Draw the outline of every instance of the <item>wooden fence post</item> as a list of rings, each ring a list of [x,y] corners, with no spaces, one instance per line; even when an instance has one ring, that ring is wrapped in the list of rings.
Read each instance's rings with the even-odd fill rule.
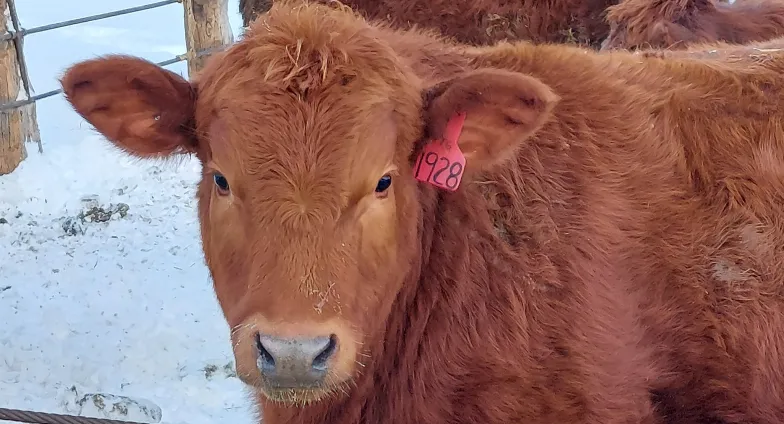
[[[189,77],[193,77],[203,66],[205,61],[209,55],[196,56],[198,52],[232,43],[233,36],[228,17],[228,0],[183,0],[186,46],[188,57],[188,71]]]
[[[40,137],[38,129],[35,105],[33,104],[18,108],[0,111],[0,175],[9,174],[27,157],[25,142],[30,141],[38,141]],[[19,93],[22,86],[16,48],[12,40],[2,41],[0,47],[0,103],[10,102],[18,100]],[[8,33],[8,23],[9,10],[8,0],[0,0],[0,34]]]

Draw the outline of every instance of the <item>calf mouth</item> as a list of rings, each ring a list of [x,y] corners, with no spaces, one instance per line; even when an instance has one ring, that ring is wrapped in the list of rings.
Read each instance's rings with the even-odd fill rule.
[[[244,320],[233,328],[231,336],[239,379],[264,401],[291,406],[304,406],[332,397],[338,397],[350,393],[355,384],[354,379],[359,373],[357,366],[364,366],[357,358],[363,354],[357,350],[358,343],[350,325],[335,319],[319,323],[310,322],[293,324],[269,321],[259,313]]]
[[[260,395],[270,402],[285,406],[296,407],[303,407],[311,405],[342,393],[346,393],[345,389],[341,390],[339,386],[326,386],[303,388],[278,388],[263,384],[257,384],[256,388]]]

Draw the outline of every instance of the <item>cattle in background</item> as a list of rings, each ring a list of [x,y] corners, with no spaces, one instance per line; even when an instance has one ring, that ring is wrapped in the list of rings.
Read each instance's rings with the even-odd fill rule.
[[[609,25],[605,20],[605,9],[615,3],[619,0],[404,0],[341,0],[342,4],[349,6],[367,18],[381,20],[397,28],[409,28],[414,25],[437,30],[442,34],[464,43],[479,45],[491,44],[501,40],[530,40],[534,42],[571,43],[598,48],[609,33]],[[273,0],[239,0],[239,10],[245,27],[271,7]],[[336,0],[311,0],[323,3],[334,3]]]
[[[703,60],[709,59],[721,62],[731,61],[736,64],[744,64],[752,65],[757,62],[769,59],[771,54],[784,50],[784,36],[773,39],[742,44],[734,44],[723,42],[712,42],[692,44],[682,49],[671,50],[655,49],[644,49],[636,50],[636,53],[648,58],[689,58]]]
[[[607,19],[610,24],[610,34],[602,44],[602,50],[613,49],[661,48],[673,49],[681,49],[691,44],[721,41],[736,44],[765,40],[784,36],[784,0],[737,0],[731,4],[717,2],[713,0],[623,0],[616,5],[610,6],[607,10]]]
[[[140,158],[193,153],[204,166],[197,193],[203,248],[219,302],[230,327],[238,374],[256,393],[265,424],[518,424],[522,423],[647,424],[711,422],[772,424],[784,422],[784,213],[784,141],[781,121],[784,55],[772,51],[766,60],[742,62],[673,57],[644,58],[629,52],[594,53],[575,47],[522,42],[483,48],[457,45],[426,32],[396,30],[366,21],[347,9],[285,2],[272,7],[234,46],[212,59],[193,83],[139,58],[118,56],[90,59],[68,69],[61,83],[74,109],[119,148]]]

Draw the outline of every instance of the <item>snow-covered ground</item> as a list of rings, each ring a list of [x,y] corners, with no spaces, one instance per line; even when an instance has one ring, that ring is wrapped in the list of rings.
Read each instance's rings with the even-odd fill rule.
[[[0,328],[0,407],[151,422],[199,424],[216,423],[248,424],[256,422],[253,404],[234,373],[228,330],[214,296],[200,246],[194,192],[199,166],[195,160],[185,159],[175,162],[146,162],[130,159],[112,148],[58,96],[40,101],[37,108],[45,153],[39,154],[33,145],[28,145],[29,157],[12,175],[0,176]],[[184,51],[181,5],[175,4],[158,9],[29,36],[25,48],[36,93],[58,88],[57,79],[65,67],[79,60],[107,53],[131,53],[159,62]],[[147,3],[149,0],[128,0],[65,2],[58,0],[17,0],[23,26],[30,27]],[[229,3],[236,38],[239,25],[236,0]],[[184,63],[169,68],[184,74]],[[114,401],[124,404],[112,409]]]

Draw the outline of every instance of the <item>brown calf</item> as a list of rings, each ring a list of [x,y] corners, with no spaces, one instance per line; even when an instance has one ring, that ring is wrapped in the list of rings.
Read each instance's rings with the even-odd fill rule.
[[[409,28],[415,26],[439,30],[443,34],[460,42],[477,45],[491,44],[501,40],[530,40],[538,43],[547,42],[581,44],[598,49],[601,42],[609,35],[609,25],[604,18],[605,9],[619,0],[396,0],[339,0],[344,4],[359,12],[366,18],[384,21],[397,28]],[[239,10],[246,27],[261,14],[271,7],[273,0],[239,0]],[[322,3],[333,3],[337,0],[311,0]]]
[[[658,48],[679,49],[691,44],[722,41],[737,44],[770,39],[784,35],[784,0],[738,0],[732,4],[719,3],[713,0],[623,0],[618,4],[607,8],[607,19],[611,25],[609,35],[601,46],[602,50],[615,49]]]
[[[210,63],[193,83],[141,59],[118,56],[88,60],[70,68],[61,81],[72,106],[112,142],[137,157],[158,157],[180,152],[196,154],[204,166],[198,194],[203,247],[220,304],[232,331],[238,374],[257,393],[264,424],[540,424],[781,423],[784,419],[784,214],[784,140],[781,120],[784,54],[740,65],[731,61],[641,57],[628,52],[592,53],[574,47],[520,43],[481,48],[456,46],[427,33],[397,31],[369,23],[350,11],[286,3],[278,4],[251,27],[245,38]]]

